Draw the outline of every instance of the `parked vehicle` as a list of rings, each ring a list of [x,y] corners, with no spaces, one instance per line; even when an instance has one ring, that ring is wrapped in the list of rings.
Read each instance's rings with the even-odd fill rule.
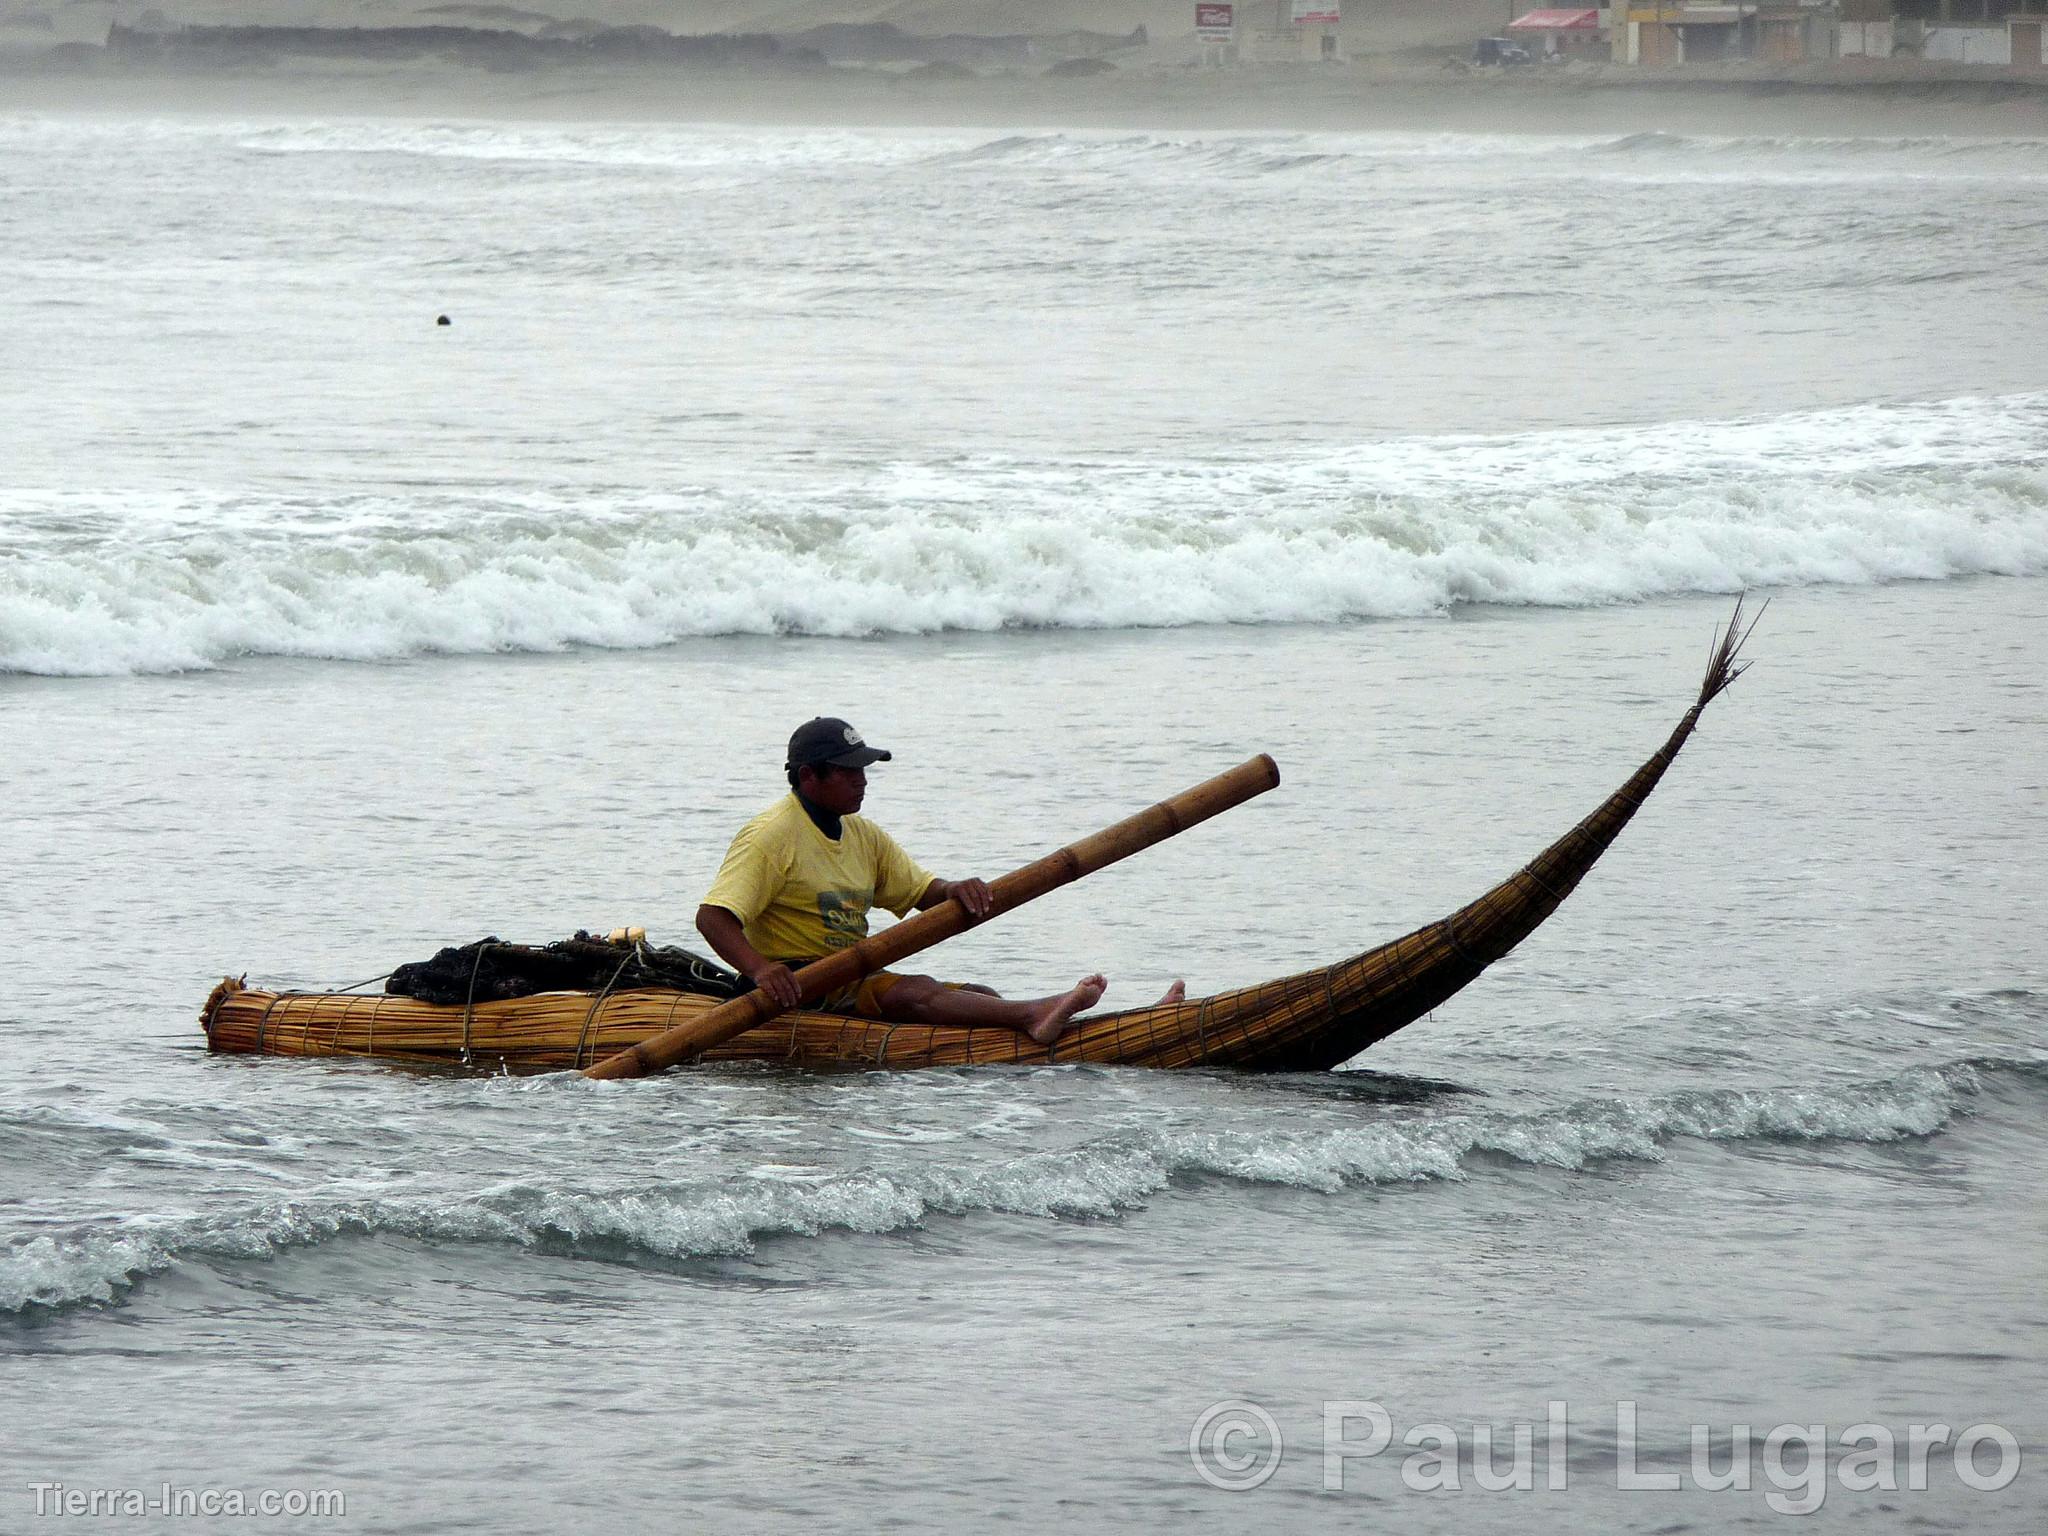
[[[1508,68],[1527,65],[1533,62],[1530,51],[1508,38],[1495,36],[1478,39],[1475,43],[1472,56],[1472,63],[1483,66]]]

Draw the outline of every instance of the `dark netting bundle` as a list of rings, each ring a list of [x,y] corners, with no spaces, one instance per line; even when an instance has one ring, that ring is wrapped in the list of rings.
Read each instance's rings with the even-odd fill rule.
[[[619,991],[649,989],[684,991],[728,1000],[750,990],[741,977],[686,949],[637,943],[614,943],[579,930],[574,937],[540,947],[510,944],[491,936],[459,947],[443,948],[429,960],[401,965],[386,979],[385,992],[446,1006],[502,1000],[558,991]]]

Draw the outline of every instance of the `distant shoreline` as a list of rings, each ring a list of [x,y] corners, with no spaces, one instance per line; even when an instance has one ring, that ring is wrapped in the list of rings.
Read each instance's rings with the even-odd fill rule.
[[[91,59],[86,67],[60,68],[0,56],[11,110],[739,122],[809,125],[1201,130],[1622,132],[1656,130],[1721,135],[2048,137],[2048,75],[1910,63],[1708,67],[1656,71],[1615,66],[1455,73],[1438,64],[1382,57],[1333,66],[1260,65],[1219,71],[1138,66],[1075,80],[1021,72],[930,78],[865,68],[671,62],[495,71],[417,60],[292,58],[255,68],[189,69],[170,63]]]

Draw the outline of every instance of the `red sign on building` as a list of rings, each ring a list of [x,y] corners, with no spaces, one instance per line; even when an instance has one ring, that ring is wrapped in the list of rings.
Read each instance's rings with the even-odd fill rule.
[[[1197,35],[1202,41],[1225,42],[1231,41],[1234,31],[1234,4],[1203,3],[1195,5],[1195,23]]]

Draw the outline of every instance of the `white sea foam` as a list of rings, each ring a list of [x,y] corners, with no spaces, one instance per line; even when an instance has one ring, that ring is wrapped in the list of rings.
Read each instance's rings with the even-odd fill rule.
[[[1416,1117],[1391,1116],[1297,1132],[1265,1129],[1115,1131],[1078,1147],[996,1162],[907,1164],[802,1179],[744,1174],[715,1182],[599,1191],[510,1182],[465,1195],[295,1198],[213,1215],[130,1219],[94,1230],[21,1239],[0,1253],[0,1313],[119,1300],[140,1280],[195,1259],[261,1259],[351,1233],[522,1246],[610,1257],[637,1252],[671,1261],[744,1254],[767,1236],[899,1232],[938,1216],[988,1212],[1045,1217],[1114,1218],[1180,1181],[1209,1177],[1335,1193],[1352,1186],[1469,1179],[1485,1158],[1570,1170],[1618,1159],[1656,1160],[1677,1140],[1882,1143],[1939,1133],[2000,1075],[2037,1086],[2038,1066],[1991,1061],[1912,1070],[1890,1079],[1835,1087],[1713,1091],[1595,1100],[1526,1115],[1478,1111]]]
[[[1384,132],[1358,133],[1019,133],[940,153],[939,158],[1155,177],[1180,165],[1201,176],[1312,171],[1319,178],[1383,169],[1422,168],[1451,160],[1469,166],[1496,160],[1515,173],[1671,178],[1716,177],[1726,171],[1768,181],[1787,171],[1796,179],[1821,181],[1903,177],[2035,179],[2043,174],[2045,142],[2026,138],[1757,136],[1691,136],[1651,131],[1617,135],[1565,135]]]
[[[558,127],[465,122],[362,121],[249,126],[232,137],[238,149],[261,153],[401,155],[446,159],[703,171],[745,167],[751,172],[911,163],[929,154],[929,145],[915,134],[823,129],[797,130],[750,129],[744,132],[680,125],[654,125]]]
[[[72,119],[0,116],[0,151],[100,143],[113,146],[152,145],[208,151],[224,146],[247,154],[399,156],[449,160],[701,171],[745,167],[754,171],[911,163],[929,157],[935,145],[972,144],[975,135],[928,136],[904,130],[725,128],[683,124],[559,125],[399,118],[306,118],[287,122],[198,117]]]
[[[1413,132],[1193,131],[1180,133],[1043,131],[989,137],[969,130],[731,129],[673,123],[539,124],[422,119],[306,118],[288,123],[192,118],[93,121],[0,117],[0,149],[87,142],[222,145],[257,155],[403,156],[463,161],[687,171],[836,169],[958,163],[1158,176],[1179,166],[1196,175],[1285,173],[1314,167],[1319,176],[1445,161],[1567,166],[1576,175],[1615,170],[1710,171],[1717,165],[1741,165],[1766,176],[1775,164],[1802,163],[1811,176],[1890,174],[2036,178],[2048,143],[2037,138],[1934,136],[1706,136],[1649,131],[1621,134]]]
[[[878,468],[849,480],[769,497],[745,485],[674,495],[610,496],[594,505],[537,497],[360,497],[321,507],[197,493],[128,498],[12,491],[0,512],[0,671],[86,675],[185,670],[253,654],[368,660],[427,654],[655,646],[702,635],[786,633],[837,636],[1029,627],[1097,628],[1324,621],[1436,613],[1462,603],[1572,606],[1747,587],[2048,573],[2048,394],[1760,419],[1486,437],[1402,439],[1271,462],[1081,464],[992,458]]]

